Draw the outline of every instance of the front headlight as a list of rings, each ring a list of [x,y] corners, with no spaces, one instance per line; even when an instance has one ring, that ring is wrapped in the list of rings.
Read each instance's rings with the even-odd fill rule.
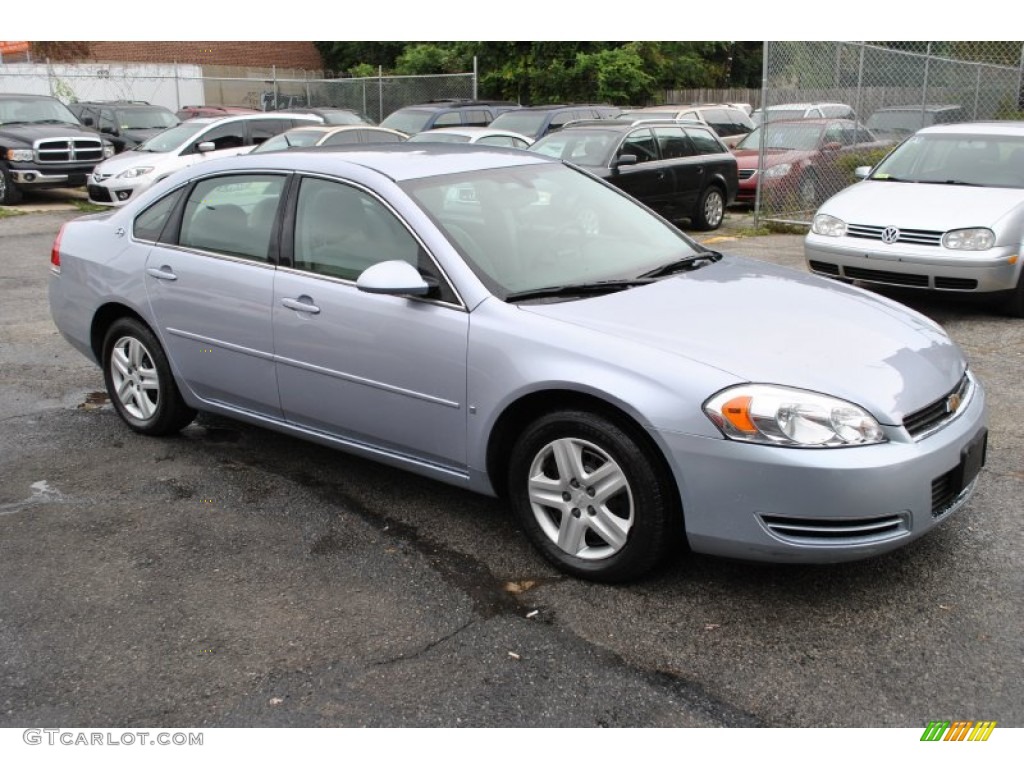
[[[764,176],[767,178],[777,178],[789,174],[792,168],[791,163],[782,163],[770,167],[764,171]]]
[[[108,143],[104,143],[102,151],[104,158],[108,158],[112,157],[115,153],[115,149],[114,145]]]
[[[150,173],[154,168],[151,166],[143,166],[131,168],[118,174],[117,178],[123,178],[127,179],[134,178]]]
[[[800,389],[773,385],[745,384],[726,389],[709,399],[704,406],[705,413],[728,438],[741,441],[780,446],[818,448],[856,446],[886,442],[878,421],[859,406],[836,398]]]
[[[845,222],[837,218],[827,214],[818,214],[813,217],[811,231],[815,234],[834,237],[840,237],[845,235],[847,230],[847,226]]]
[[[991,249],[995,244],[995,234],[988,228],[967,228],[969,229],[953,230],[944,234],[941,241],[943,246],[949,249],[958,250],[979,251]]]
[[[5,154],[6,159],[11,161],[28,162],[32,161],[34,158],[33,150],[29,149],[8,149]]]

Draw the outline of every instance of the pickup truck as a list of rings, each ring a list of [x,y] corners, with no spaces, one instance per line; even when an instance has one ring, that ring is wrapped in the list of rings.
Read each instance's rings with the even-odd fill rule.
[[[114,154],[114,147],[97,132],[85,128],[63,103],[53,97],[38,95],[0,94],[0,205],[16,205],[26,189],[67,188],[84,186],[95,165]]]

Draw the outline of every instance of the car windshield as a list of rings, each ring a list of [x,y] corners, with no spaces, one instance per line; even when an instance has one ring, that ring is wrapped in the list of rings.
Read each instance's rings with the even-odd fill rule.
[[[958,184],[992,187],[1024,188],[1024,136],[984,135],[926,134],[911,137],[893,151],[875,170],[870,178],[878,180],[894,180],[925,183]]]
[[[321,113],[326,124],[331,125],[372,125],[374,122],[367,117],[352,111],[344,110],[325,110]]]
[[[207,122],[195,123],[187,121],[168,129],[150,138],[138,146],[136,150],[158,153],[169,152],[178,148],[192,139],[211,125]]]
[[[816,123],[792,123],[780,124],[770,123],[767,127],[764,144],[767,149],[812,150],[817,148],[822,131],[823,125]],[[764,127],[758,127],[750,133],[737,145],[736,149],[760,149]]]
[[[612,151],[617,143],[617,135],[607,131],[586,131],[573,130],[557,132],[544,137],[530,147],[530,151],[589,167],[604,167],[608,166]]]
[[[324,136],[324,131],[289,131],[270,138],[261,143],[257,148],[253,150],[251,154],[263,153],[282,150],[292,147],[301,147],[314,146],[320,138]]]
[[[488,288],[503,300],[514,294],[568,286],[593,285],[607,281],[632,280],[664,265],[698,253],[698,247],[679,231],[625,195],[583,173],[558,163],[541,163],[419,179],[401,183],[408,193],[444,232]]]
[[[28,98],[24,99],[6,98],[0,100],[0,124],[11,123],[35,123],[56,122],[80,125],[79,121],[70,110],[57,100],[45,98]]]
[[[170,111],[153,108],[134,108],[129,110],[120,110],[118,114],[121,123],[120,128],[125,130],[164,129],[177,125],[180,121]]]
[[[538,136],[542,130],[543,124],[547,116],[546,112],[533,112],[522,110],[513,110],[500,115],[490,124],[491,128],[506,130],[533,137]]]
[[[436,131],[425,131],[410,138],[409,141],[418,143],[427,142],[460,143],[470,143],[470,137],[465,135]]]
[[[385,120],[380,123],[380,126],[400,131],[409,134],[414,134],[423,130],[433,112],[428,110],[403,109],[390,114]]]

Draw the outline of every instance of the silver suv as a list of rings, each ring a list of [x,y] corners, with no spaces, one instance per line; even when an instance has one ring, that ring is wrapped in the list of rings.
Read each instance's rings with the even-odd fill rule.
[[[672,105],[656,106],[623,111],[619,117],[632,120],[663,119],[687,120],[701,123],[710,127],[730,149],[739,142],[756,127],[744,109],[736,105],[728,104],[693,104],[689,105]]]

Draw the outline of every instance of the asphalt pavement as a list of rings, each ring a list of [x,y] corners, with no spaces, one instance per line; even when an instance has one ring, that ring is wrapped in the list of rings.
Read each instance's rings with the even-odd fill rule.
[[[125,429],[105,398],[100,371],[65,343],[50,322],[46,293],[50,244],[61,223],[79,213],[53,209],[0,220],[0,727],[396,726],[788,726],[922,726],[931,719],[997,720],[1001,726],[1024,726],[1022,533],[1019,500],[1024,494],[1024,418],[1016,400],[1024,355],[1024,322],[1000,316],[980,301],[929,301],[913,295],[890,294],[935,318],[962,345],[987,389],[991,410],[989,461],[973,502],[930,535],[894,553],[859,563],[829,566],[757,565],[699,556],[681,557],[641,583],[608,587],[565,577],[548,566],[529,546],[504,504],[248,425],[204,416],[176,438],[148,439]],[[754,235],[750,218],[733,212],[720,232],[699,236],[712,247],[803,269],[799,235]]]

